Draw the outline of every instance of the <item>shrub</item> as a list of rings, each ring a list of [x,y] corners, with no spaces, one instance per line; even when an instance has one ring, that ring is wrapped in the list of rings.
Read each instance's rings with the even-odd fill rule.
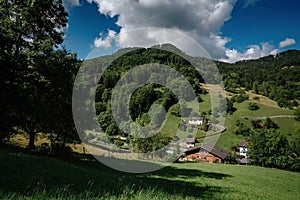
[[[249,103],[248,108],[250,110],[255,111],[253,110],[258,110],[259,108],[259,106],[255,103]]]

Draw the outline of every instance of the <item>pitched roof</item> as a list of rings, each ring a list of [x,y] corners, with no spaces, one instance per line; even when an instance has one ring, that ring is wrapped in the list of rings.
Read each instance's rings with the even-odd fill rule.
[[[249,142],[247,141],[242,141],[240,142],[239,142],[238,146],[241,147],[248,147]]]
[[[187,153],[191,153],[203,150],[208,152],[222,159],[226,158],[227,157],[229,153],[228,151],[221,148],[212,144],[208,143],[205,143],[201,145],[196,147],[191,148],[185,151],[186,155]]]
[[[192,117],[188,120],[193,121],[200,121],[204,119],[201,117]]]
[[[196,139],[194,138],[186,138],[185,141],[187,143],[195,143],[196,141]]]

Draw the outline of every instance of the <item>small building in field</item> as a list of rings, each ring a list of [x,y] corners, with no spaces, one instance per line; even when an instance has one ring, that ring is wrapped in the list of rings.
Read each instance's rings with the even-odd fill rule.
[[[242,157],[247,158],[247,153],[248,143],[249,145],[248,141],[241,141],[241,143],[240,141],[238,145],[239,149],[239,155]]]
[[[223,163],[226,158],[229,154],[229,152],[223,149],[212,144],[206,143],[196,147],[191,148],[185,151],[185,155],[181,160],[200,162],[217,163]]]
[[[201,117],[194,117],[190,118],[188,123],[191,125],[202,125],[203,123],[203,118]]]
[[[195,147],[196,139],[194,138],[186,138],[185,140],[186,148],[191,148]]]
[[[237,159],[237,163],[242,165],[246,165],[250,162],[249,161],[247,157],[247,150],[249,142],[247,141],[241,141],[240,143],[239,141],[238,148],[239,148],[238,151],[238,155],[239,155]]]
[[[193,148],[195,146],[196,140],[195,138],[187,138],[183,140],[181,140],[181,142],[179,144],[180,147],[187,149],[189,148]]]

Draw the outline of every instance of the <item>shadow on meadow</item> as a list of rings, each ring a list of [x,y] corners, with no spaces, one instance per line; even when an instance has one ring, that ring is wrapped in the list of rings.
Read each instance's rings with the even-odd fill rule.
[[[80,160],[78,156],[70,161],[63,161],[48,157],[38,156],[4,150],[1,150],[0,163],[1,172],[0,185],[0,191],[4,194],[17,194],[23,196],[31,196],[43,192],[52,195],[58,194],[62,195],[78,195],[84,193],[89,193],[91,197],[113,196],[117,198],[125,193],[133,195],[142,191],[153,191],[169,195],[174,195],[183,197],[208,198],[212,198],[219,193],[225,191],[220,187],[211,186],[206,184],[201,184],[201,180],[194,182],[189,181],[190,178],[201,178],[222,179],[230,176],[229,175],[220,173],[204,172],[200,170],[175,168],[176,167],[168,166],[158,171],[141,174],[134,174],[126,173],[114,170],[102,164],[90,156],[83,156]]]

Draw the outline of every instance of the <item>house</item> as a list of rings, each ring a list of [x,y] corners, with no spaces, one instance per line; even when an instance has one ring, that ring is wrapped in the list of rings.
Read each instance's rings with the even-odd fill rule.
[[[202,125],[203,121],[203,118],[201,117],[194,117],[190,118],[188,123],[191,125]]]
[[[194,138],[187,138],[184,140],[186,148],[193,148],[195,145],[196,139]]]
[[[241,141],[241,143],[240,141],[238,145],[239,149],[239,156],[237,160],[237,163],[240,164],[245,165],[246,163],[246,166],[249,162],[249,160],[247,158],[247,150],[249,142],[247,141]]]
[[[185,149],[192,148],[195,146],[196,140],[195,138],[187,138],[183,140],[182,139],[179,143],[179,146]]]
[[[242,157],[247,158],[247,151],[248,145],[248,141],[241,141],[238,145],[239,149],[239,153],[240,157]]]
[[[229,152],[221,148],[209,143],[204,143],[202,145],[188,149],[185,151],[185,155],[184,156],[181,160],[201,162],[216,163],[220,163],[224,162],[225,158],[229,155]]]

